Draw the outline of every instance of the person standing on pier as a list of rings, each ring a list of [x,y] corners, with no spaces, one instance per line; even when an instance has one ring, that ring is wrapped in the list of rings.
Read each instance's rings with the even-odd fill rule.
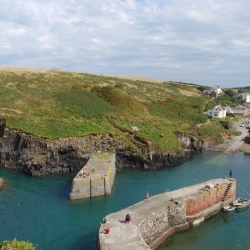
[[[148,201],[149,195],[148,191],[146,194],[146,201]]]
[[[229,173],[230,178],[232,178],[232,170],[230,170]]]

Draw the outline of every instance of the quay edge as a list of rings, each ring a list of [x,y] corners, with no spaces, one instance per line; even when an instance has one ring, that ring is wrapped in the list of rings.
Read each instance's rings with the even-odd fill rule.
[[[211,180],[173,191],[157,195],[150,197],[148,201],[142,201],[117,212],[107,215],[105,224],[100,224],[98,235],[97,250],[124,250],[128,249],[133,250],[139,250],[154,249],[157,247],[173,233],[187,229],[198,220],[203,221],[212,216],[220,212],[223,206],[227,205],[236,198],[236,179],[221,178]],[[127,225],[124,221],[126,214],[130,214],[132,218],[132,225]],[[104,233],[107,227],[111,228],[109,234]]]
[[[73,180],[69,197],[69,200],[74,200],[93,197],[110,195],[111,194],[115,176],[116,172],[115,161],[115,153],[101,152],[100,153],[96,152],[91,155],[91,157],[87,163],[77,174]],[[81,172],[87,173],[89,175],[83,177],[81,174]]]

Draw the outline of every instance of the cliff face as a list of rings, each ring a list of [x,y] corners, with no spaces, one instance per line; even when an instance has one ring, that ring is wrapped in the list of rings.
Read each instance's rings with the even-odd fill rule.
[[[183,134],[179,133],[176,133],[176,135],[181,144],[182,148],[185,149],[194,150],[192,151],[202,152],[213,148],[218,142],[212,139],[205,140],[196,138],[195,136],[187,136]]]
[[[190,151],[186,152],[179,152],[172,154],[157,154],[150,152],[149,148],[142,147],[143,151],[142,156],[132,153],[130,149],[125,146],[122,140],[118,137],[114,137],[111,135],[92,135],[85,137],[77,137],[61,138],[51,141],[46,139],[38,138],[20,131],[6,128],[5,120],[0,122],[0,164],[6,168],[14,169],[33,176],[39,176],[61,172],[78,172],[86,163],[90,157],[91,153],[99,151],[104,152],[116,151],[116,164],[118,170],[124,167],[129,167],[140,168],[146,170],[153,170],[164,167],[172,167],[188,160],[190,156]],[[190,138],[182,137],[180,140],[184,149],[190,149],[198,151],[206,150],[207,144],[201,141]]]

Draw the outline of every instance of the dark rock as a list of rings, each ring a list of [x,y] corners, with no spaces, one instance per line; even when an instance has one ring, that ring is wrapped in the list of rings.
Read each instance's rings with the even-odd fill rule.
[[[212,141],[206,142],[193,137],[188,137],[178,133],[178,137],[184,150],[172,153],[157,153],[150,150],[150,146],[146,140],[139,138],[135,141],[139,153],[136,153],[126,146],[121,136],[105,135],[97,134],[84,137],[69,137],[50,140],[45,138],[37,137],[19,130],[10,129],[6,128],[5,121],[0,121],[0,133],[1,137],[0,144],[0,164],[6,168],[14,169],[21,172],[34,176],[41,176],[53,173],[66,172],[77,172],[85,165],[92,153],[97,151],[108,152],[116,151],[116,166],[117,170],[127,167],[141,169],[145,171],[150,171],[160,169],[164,167],[173,167],[190,159],[191,154],[191,150],[199,151],[201,152],[209,148],[213,145]]]

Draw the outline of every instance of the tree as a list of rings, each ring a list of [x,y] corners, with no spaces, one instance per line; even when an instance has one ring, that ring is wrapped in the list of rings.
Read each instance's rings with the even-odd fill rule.
[[[241,94],[238,98],[239,101],[242,105],[245,101],[242,95]]]
[[[206,111],[213,109],[217,104],[214,100],[212,100],[208,102],[205,108]]]
[[[227,89],[225,92],[225,94],[231,97],[235,96],[235,92],[231,89]]]

